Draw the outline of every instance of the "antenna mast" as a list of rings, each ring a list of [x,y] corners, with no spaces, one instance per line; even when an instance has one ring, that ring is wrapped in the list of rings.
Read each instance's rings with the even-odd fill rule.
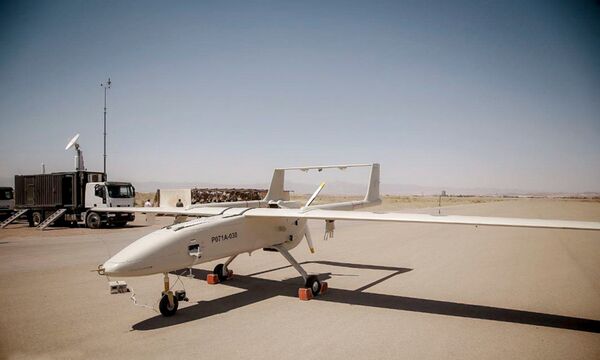
[[[107,179],[106,164],[106,156],[107,158],[106,151],[106,117],[107,109],[106,105],[107,93],[107,89],[111,89],[111,83],[110,76],[107,81],[100,84],[102,88],[103,86],[104,90],[104,129],[103,133],[104,137],[104,151],[103,155],[104,163],[104,167],[103,169],[105,180]]]

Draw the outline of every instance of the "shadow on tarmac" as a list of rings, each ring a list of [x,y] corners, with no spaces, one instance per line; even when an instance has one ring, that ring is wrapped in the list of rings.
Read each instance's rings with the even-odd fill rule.
[[[317,264],[350,268],[393,271],[391,274],[355,290],[348,290],[329,288],[326,293],[310,301],[323,301],[347,304],[441,315],[507,322],[596,333],[600,333],[600,321],[550,314],[478,305],[365,292],[369,288],[398,275],[413,270],[405,268],[324,261],[310,261],[301,264]],[[298,289],[303,283],[301,276],[280,281],[258,278],[254,276],[287,268],[291,266],[285,266],[248,275],[235,275],[233,279],[227,281],[225,285],[236,287],[247,291],[208,301],[200,301],[195,305],[179,309],[173,317],[168,318],[158,315],[133,325],[133,330],[152,330],[197,320],[222,313],[277,296],[298,297]],[[205,280],[210,271],[193,269],[193,273],[196,279]],[[319,274],[319,280],[331,279],[331,273]]]

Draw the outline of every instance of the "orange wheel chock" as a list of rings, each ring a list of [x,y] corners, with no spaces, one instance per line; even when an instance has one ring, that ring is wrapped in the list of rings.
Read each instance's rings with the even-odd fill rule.
[[[320,294],[321,294],[325,293],[328,289],[328,285],[327,282],[322,282],[321,285]]]
[[[217,274],[208,274],[207,277],[207,283],[210,284],[217,284],[219,283],[219,279]]]
[[[307,301],[313,298],[313,295],[311,289],[307,288],[299,288],[298,293],[299,299],[302,300]]]

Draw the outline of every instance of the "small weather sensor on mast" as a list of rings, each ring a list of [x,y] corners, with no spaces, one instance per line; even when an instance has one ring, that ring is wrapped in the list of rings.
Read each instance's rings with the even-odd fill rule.
[[[66,146],[64,150],[68,150],[72,147],[74,147],[76,152],[75,161],[75,167],[77,171],[81,171],[85,170],[84,163],[83,154],[82,156],[82,151],[80,148],[80,146],[77,141],[79,138],[80,134],[76,134],[69,142]]]

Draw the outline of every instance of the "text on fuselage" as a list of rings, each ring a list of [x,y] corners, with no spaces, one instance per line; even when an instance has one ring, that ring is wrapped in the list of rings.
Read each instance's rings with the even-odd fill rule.
[[[237,238],[237,232],[230,232],[232,233],[221,235],[213,236],[211,237],[211,241],[212,243],[216,243],[227,240]]]

